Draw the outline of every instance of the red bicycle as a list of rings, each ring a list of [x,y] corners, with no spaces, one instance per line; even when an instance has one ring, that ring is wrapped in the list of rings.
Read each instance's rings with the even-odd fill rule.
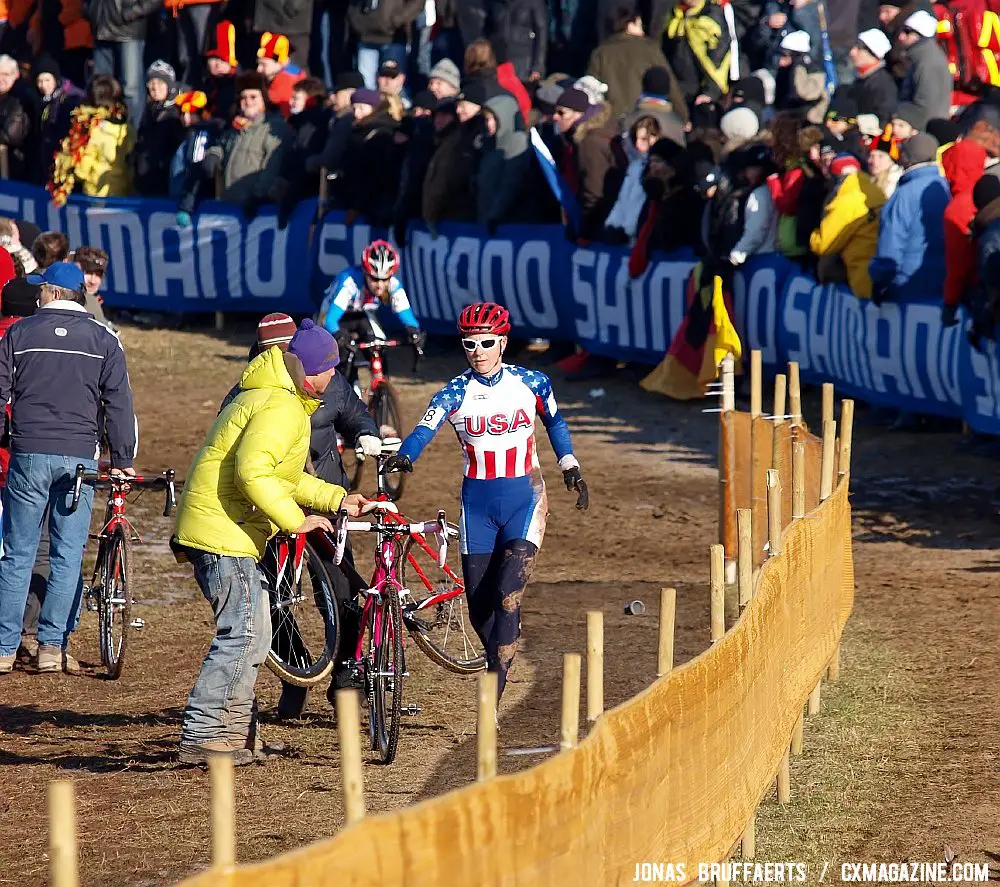
[[[132,541],[143,542],[126,514],[127,494],[134,489],[164,488],[165,494],[164,517],[169,517],[176,506],[175,472],[172,468],[155,477],[115,475],[102,471],[89,471],[82,465],[78,465],[75,473],[71,512],[78,508],[84,484],[109,490],[103,525],[97,534],[91,534],[90,538],[98,540],[98,551],[92,580],[87,594],[88,608],[97,609],[99,621],[99,643],[102,663],[111,679],[117,679],[121,675],[130,629],[142,629],[143,621],[132,617],[132,608],[135,601],[131,557]]]

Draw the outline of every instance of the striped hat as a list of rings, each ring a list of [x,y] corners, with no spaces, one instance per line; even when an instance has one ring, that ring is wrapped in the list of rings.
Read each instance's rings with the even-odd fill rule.
[[[288,345],[297,330],[294,320],[288,315],[284,313],[271,313],[262,318],[257,329],[257,341],[261,350],[265,350],[275,345]]]
[[[290,46],[289,39],[284,35],[278,33],[264,32],[261,37],[260,44],[257,54],[258,59],[270,59],[281,65],[287,64],[290,53]]]

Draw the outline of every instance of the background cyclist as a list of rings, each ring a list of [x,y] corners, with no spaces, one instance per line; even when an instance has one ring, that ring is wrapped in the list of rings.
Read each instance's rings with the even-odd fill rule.
[[[364,248],[360,265],[347,268],[338,275],[327,289],[319,313],[319,323],[333,334],[340,332],[363,339],[387,338],[376,316],[378,307],[386,303],[404,327],[408,338],[415,345],[424,340],[419,323],[411,307],[401,282],[396,275],[400,264],[399,254],[393,246],[384,240],[376,240]]]
[[[463,572],[471,622],[484,645],[489,669],[498,673],[498,698],[502,693],[516,652],[520,629],[520,605],[544,532],[547,513],[546,495],[535,448],[534,427],[536,416],[541,416],[568,488],[578,492],[577,508],[586,509],[589,503],[588,490],[572,448],[569,430],[557,407],[550,380],[544,373],[502,363],[510,326],[508,310],[494,303],[476,303],[463,309],[458,324],[470,368],[452,380],[432,397],[426,413],[386,466],[387,471],[410,471],[426,445],[447,420],[454,427],[465,455],[460,525]]]

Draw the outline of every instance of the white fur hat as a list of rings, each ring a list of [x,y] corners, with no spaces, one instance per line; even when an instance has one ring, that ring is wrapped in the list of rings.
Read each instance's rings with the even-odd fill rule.
[[[938,20],[932,15],[925,10],[917,10],[910,15],[904,22],[904,27],[921,35],[922,37],[929,38],[936,36]]]

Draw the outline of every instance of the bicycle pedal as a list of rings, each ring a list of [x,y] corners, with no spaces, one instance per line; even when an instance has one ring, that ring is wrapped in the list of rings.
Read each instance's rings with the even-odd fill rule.
[[[401,715],[415,716],[421,713],[423,709],[418,705],[412,704],[401,707]]]

